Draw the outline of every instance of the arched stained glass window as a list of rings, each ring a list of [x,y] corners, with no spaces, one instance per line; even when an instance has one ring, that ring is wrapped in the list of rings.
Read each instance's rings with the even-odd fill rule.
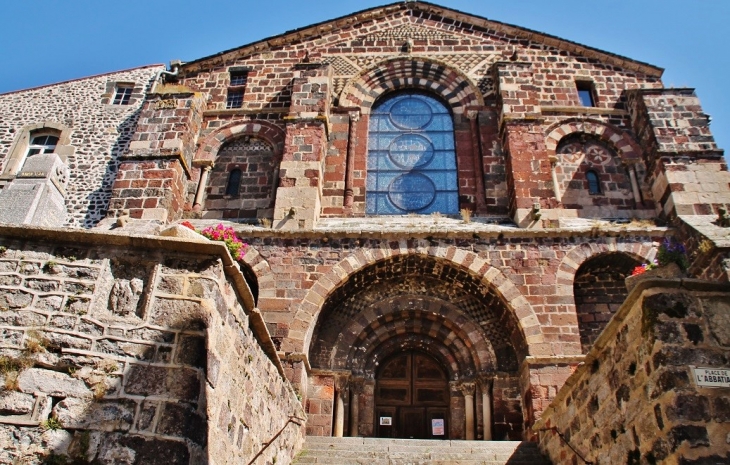
[[[435,98],[417,92],[397,93],[377,103],[372,110],[369,125],[369,145],[367,169],[366,213],[376,215],[397,215],[411,213],[426,214],[436,212],[447,214],[458,214],[458,184],[454,143],[453,121],[449,110]]]
[[[589,194],[600,194],[601,192],[600,182],[597,173],[591,170],[586,172],[586,178],[588,182],[588,186]]]

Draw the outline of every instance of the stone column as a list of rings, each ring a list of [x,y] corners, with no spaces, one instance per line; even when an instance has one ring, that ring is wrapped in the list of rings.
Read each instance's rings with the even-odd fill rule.
[[[209,174],[213,167],[213,162],[208,165],[201,167],[201,173],[194,201],[193,208],[195,211],[199,211],[202,207],[202,203],[205,190],[208,180]]]
[[[353,181],[354,172],[355,150],[356,138],[357,122],[359,121],[360,115],[359,111],[349,113],[350,122],[349,123],[347,154],[345,177],[345,185],[343,206],[348,207],[352,207],[354,198]]]
[[[344,406],[343,393],[339,389],[336,393],[335,420],[334,429],[334,437],[343,437],[344,429]]]
[[[558,159],[556,156],[549,157],[551,169],[552,178],[555,197],[558,202],[562,202],[562,196],[560,190],[560,188],[556,171],[556,167]]]
[[[476,189],[475,200],[477,213],[486,211],[485,191],[484,182],[484,172],[481,149],[479,124],[478,119],[479,112],[475,110],[469,110],[465,113],[470,122],[470,127],[474,167],[475,189]]]
[[[475,428],[474,421],[474,399],[475,383],[461,383],[460,389],[464,396],[465,406],[465,440],[474,440],[475,437],[474,432]]]
[[[347,379],[343,377],[335,377],[335,420],[333,430],[333,437],[344,437],[344,421],[345,417],[344,404],[344,396],[347,391]]]
[[[629,173],[630,180],[632,188],[634,199],[637,207],[642,204],[641,196],[636,174],[635,163],[630,163],[632,164],[627,164],[627,169]]]
[[[491,379],[482,379],[480,382],[480,387],[482,395],[483,431],[483,440],[488,441],[492,441],[492,421],[491,398]]]
[[[359,437],[359,405],[360,393],[362,392],[363,386],[362,381],[355,381],[350,384],[350,392],[351,396],[350,403],[350,429],[349,436],[354,437]]]

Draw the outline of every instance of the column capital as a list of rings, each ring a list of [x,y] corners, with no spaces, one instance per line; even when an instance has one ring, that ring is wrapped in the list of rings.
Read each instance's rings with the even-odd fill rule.
[[[491,390],[493,383],[494,379],[493,376],[489,376],[483,375],[477,379],[478,386],[482,389],[483,393],[485,390],[487,391]]]
[[[339,374],[334,376],[334,380],[335,388],[339,391],[344,391],[349,387],[350,383],[350,374]]]
[[[463,382],[458,385],[458,389],[461,391],[464,396],[474,396],[475,389],[476,383],[474,382]]]
[[[348,112],[349,117],[351,122],[356,122],[360,119],[361,113],[359,109],[357,110],[356,110]]]
[[[355,394],[361,394],[364,390],[364,388],[365,380],[361,378],[351,378],[349,382],[349,387],[351,392]]]

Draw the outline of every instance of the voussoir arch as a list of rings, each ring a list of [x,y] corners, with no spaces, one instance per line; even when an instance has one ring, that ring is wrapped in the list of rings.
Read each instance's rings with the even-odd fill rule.
[[[395,256],[408,254],[425,256],[444,261],[472,275],[480,282],[495,293],[515,316],[528,346],[544,343],[544,335],[536,314],[529,302],[509,278],[475,253],[452,247],[409,248],[406,240],[401,240],[398,248],[392,248],[385,245],[379,249],[371,250],[361,249],[344,258],[322,277],[309,289],[295,315],[289,331],[286,351],[307,354],[318,317],[328,296],[347,281],[352,275],[368,266]]]
[[[559,285],[571,287],[566,289],[567,295],[573,295],[572,288],[576,275],[582,264],[588,260],[607,253],[624,253],[631,256],[639,261],[646,262],[651,262],[655,257],[657,250],[650,242],[644,243],[632,243],[619,242],[615,243],[586,243],[578,245],[569,251],[563,258],[559,267]]]
[[[285,140],[285,133],[283,129],[276,125],[266,121],[255,120],[242,123],[238,122],[223,126],[207,136],[203,141],[195,155],[194,162],[214,161],[216,156],[224,144],[238,137],[247,135],[262,139],[269,143],[272,147],[275,154],[280,157],[283,152]]]
[[[369,114],[371,109],[377,98],[386,93],[402,89],[419,89],[434,93],[446,101],[455,114],[463,114],[466,108],[476,106],[482,106],[484,102],[483,97],[477,86],[464,74],[439,61],[427,58],[417,57],[402,58],[398,57],[380,62],[365,70],[349,81],[340,94],[339,105],[345,107],[360,107],[363,114]]]
[[[574,119],[576,118],[562,121],[551,126],[546,131],[546,148],[548,156],[556,156],[556,150],[561,140],[570,135],[579,133],[591,135],[607,143],[615,148],[622,161],[630,163],[640,161],[642,152],[640,147],[629,134],[611,125],[596,120],[588,119]]]

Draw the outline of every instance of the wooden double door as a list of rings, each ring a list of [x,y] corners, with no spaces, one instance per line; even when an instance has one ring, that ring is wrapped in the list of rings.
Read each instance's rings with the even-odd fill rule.
[[[375,402],[375,421],[377,436],[382,437],[424,439],[448,439],[449,403],[449,387],[447,373],[437,361],[428,355],[417,351],[409,351],[392,357],[384,362],[376,377]]]

